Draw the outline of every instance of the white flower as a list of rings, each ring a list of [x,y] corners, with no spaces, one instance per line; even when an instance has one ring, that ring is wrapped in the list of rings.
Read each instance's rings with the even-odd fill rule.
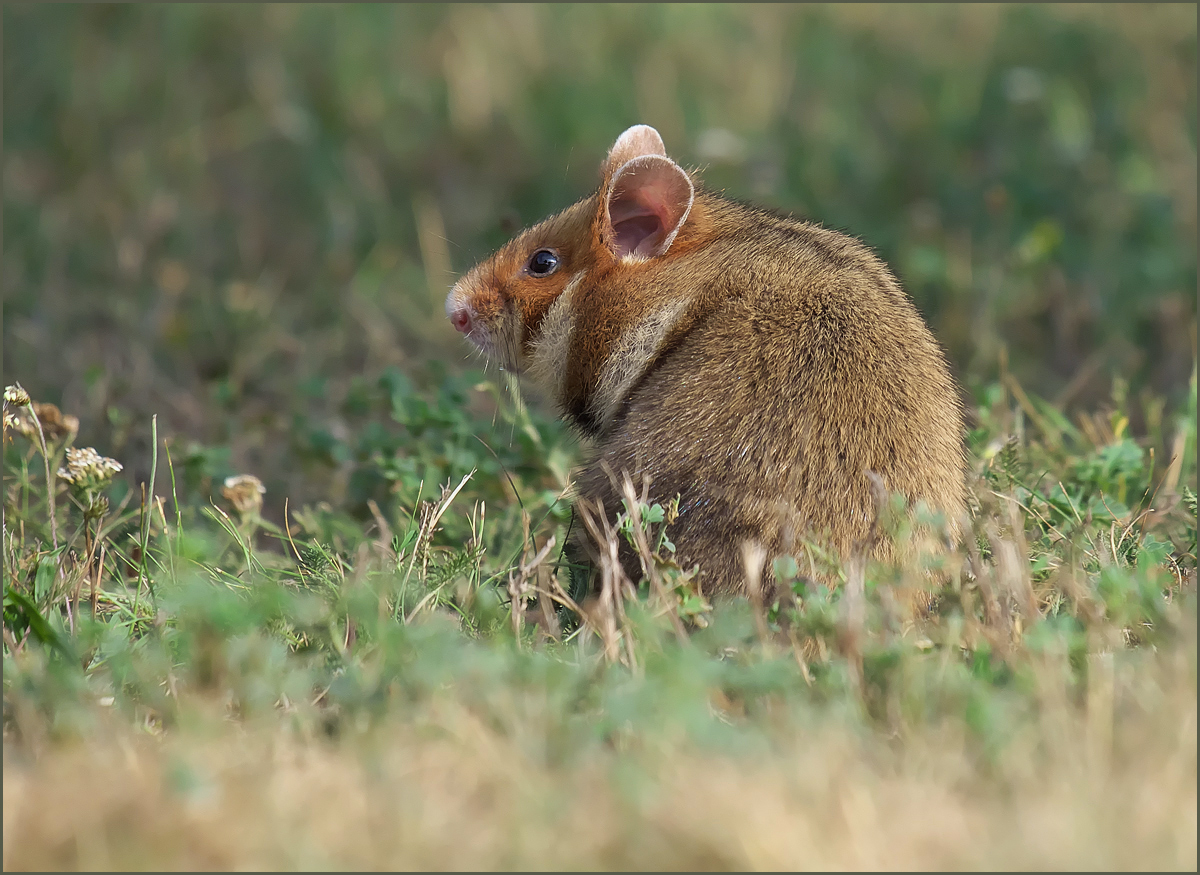
[[[66,451],[67,466],[58,470],[58,476],[79,490],[96,490],[107,486],[115,474],[123,470],[123,466],[116,460],[99,455],[94,448],[89,447],[81,449],[69,447]]]
[[[4,392],[4,403],[19,407],[29,405],[31,401],[29,394],[18,384],[7,386]]]

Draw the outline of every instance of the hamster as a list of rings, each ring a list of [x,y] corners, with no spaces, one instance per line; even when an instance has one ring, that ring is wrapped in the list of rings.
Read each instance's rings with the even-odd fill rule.
[[[528,374],[550,393],[565,419],[596,444],[577,480],[578,498],[600,506],[612,521],[623,506],[611,473],[628,472],[638,490],[647,476],[651,503],[680,496],[678,517],[668,530],[682,568],[699,565],[704,593],[733,596],[746,590],[743,544],[754,541],[765,554],[764,596],[773,593],[772,558],[796,552],[801,538],[815,539],[845,557],[869,534],[876,507],[867,472],[878,474],[886,488],[945,513],[954,538],[966,507],[963,407],[943,351],[888,267],[858,240],[809,222],[778,216],[707,191],[667,154],[660,135],[650,126],[636,125],[619,135],[602,166],[602,182],[595,193],[523,232],[461,278],[446,298],[446,312],[454,328],[505,369]],[[640,576],[636,558],[627,550],[620,559],[634,581]],[[893,555],[893,546],[881,540],[876,555]]]

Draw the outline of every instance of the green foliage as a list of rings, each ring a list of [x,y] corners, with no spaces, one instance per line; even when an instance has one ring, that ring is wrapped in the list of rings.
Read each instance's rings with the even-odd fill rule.
[[[469,437],[477,427],[452,380],[424,395],[396,376],[360,393],[356,416],[389,418],[410,432],[440,436],[431,454],[423,441],[359,444],[350,455],[360,467],[387,470],[408,452],[445,480],[421,502],[422,480],[399,484],[371,527],[329,504],[298,509],[287,533],[234,505],[232,514],[186,505],[151,515],[144,591],[136,574],[141,510],[120,509],[122,525],[101,519],[90,529],[85,508],[58,505],[61,522],[78,520],[72,536],[55,551],[14,537],[9,543],[4,615],[6,698],[35,696],[54,731],[79,732],[89,719],[79,696],[112,695],[122,712],[170,725],[178,720],[180,690],[218,691],[234,714],[263,716],[286,706],[326,731],[423,703],[452,678],[456,694],[483,706],[496,691],[554,680],[564,735],[555,742],[562,756],[619,732],[680,732],[717,744],[741,744],[738,733],[757,732],[752,715],[771,702],[801,709],[859,701],[868,722],[930,724],[956,714],[988,750],[1001,744],[1002,729],[1037,713],[1031,673],[1040,653],[1058,649],[1070,656],[1075,685],[1084,684],[1089,641],[1111,635],[1133,648],[1178,635],[1180,600],[1193,604],[1195,568],[1195,489],[1185,484],[1176,508],[1146,524],[1154,481],[1139,443],[1126,436],[1096,447],[1051,425],[1043,440],[976,436],[996,452],[980,464],[975,536],[990,552],[921,584],[910,569],[870,563],[861,618],[852,620],[847,587],[814,585],[805,570],[813,556],[779,558],[773,568],[782,595],[758,614],[751,603],[712,606],[701,596],[696,570],[679,568],[668,533],[678,504],[626,504],[614,534],[641,554],[652,574],[621,593],[614,640],[594,613],[577,616],[558,600],[559,630],[538,620],[558,584],[533,581],[540,561],[554,578],[554,557],[533,558],[534,545],[565,540],[565,527],[548,506],[528,496],[484,522],[483,505],[504,500],[504,486],[535,490],[561,477],[554,454],[540,452],[559,431],[524,409],[506,415],[530,436],[530,445],[513,444],[498,458]],[[27,464],[25,481],[9,491],[8,520],[35,532],[49,502],[14,498],[44,490]],[[935,581],[934,610],[903,634],[898,606],[909,589]],[[1023,543],[1032,604],[1026,607],[1000,563]],[[714,689],[748,715],[736,730],[712,718],[707,699]],[[893,507],[879,525],[901,541],[918,531]],[[78,553],[87,532],[106,545],[103,567]],[[6,447],[10,463],[29,454],[18,435]],[[98,575],[100,582],[91,610],[81,586]],[[670,616],[694,631],[677,642],[671,635]],[[938,528],[944,521],[919,513],[917,523]],[[995,407],[979,411],[980,422],[999,419]],[[818,556],[846,579],[835,556]]]
[[[351,511],[364,518],[368,515],[367,500],[374,500],[387,512],[397,503],[409,507],[435,485],[459,480],[475,471],[472,497],[500,502],[513,492],[519,495],[533,494],[560,521],[569,515],[566,503],[552,500],[561,489],[574,453],[574,444],[561,423],[540,417],[535,420],[523,406],[505,405],[497,385],[476,372],[451,375],[436,367],[429,391],[420,391],[406,373],[391,367],[372,385],[361,379],[353,380],[342,409],[344,429],[338,437],[329,429],[310,428],[304,433],[297,422],[299,453],[349,470],[346,504]]]

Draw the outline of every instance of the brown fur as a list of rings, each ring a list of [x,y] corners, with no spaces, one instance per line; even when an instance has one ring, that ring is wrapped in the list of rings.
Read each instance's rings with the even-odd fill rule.
[[[597,452],[577,479],[580,498],[600,502],[611,518],[622,507],[606,469],[650,479],[650,500],[664,502],[680,494],[680,517],[670,531],[681,565],[700,564],[707,592],[727,595],[743,588],[742,543],[751,539],[766,547],[768,588],[772,557],[795,550],[799,538],[817,536],[845,556],[868,532],[875,508],[865,471],[878,473],[888,489],[925,501],[957,521],[965,508],[963,424],[957,393],[942,351],[911,302],[885,265],[859,242],[814,224],[778,217],[698,189],[685,221],[663,255],[615,258],[605,205],[616,166],[610,158],[599,192],[524,233],[462,280],[450,300],[467,303],[506,366],[521,369],[537,351],[541,320],[572,277],[584,274],[572,294],[573,330],[556,396],[564,415],[597,442]],[[608,420],[590,406],[606,374],[637,372]],[[535,279],[521,272],[531,253],[544,246],[557,249],[564,266],[550,277]],[[665,328],[652,319],[672,305],[680,312]],[[520,336],[497,315],[506,309],[519,315]],[[620,343],[643,326],[650,339],[640,344]],[[609,361],[619,354],[640,356],[639,361]]]

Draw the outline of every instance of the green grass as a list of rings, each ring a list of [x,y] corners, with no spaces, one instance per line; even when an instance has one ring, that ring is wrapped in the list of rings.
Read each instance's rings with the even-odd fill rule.
[[[1195,12],[1185,7],[389,7],[4,7],[4,368],[33,398],[6,393],[4,453],[4,858],[5,868],[1195,868],[1196,682]],[[572,525],[568,485],[583,448],[526,385],[472,369],[439,308],[448,283],[509,233],[587,192],[613,135],[637,120],[656,124],[679,159],[704,165],[708,184],[852,231],[892,263],[952,356],[969,408],[973,532],[960,551],[899,566],[870,563],[862,576],[809,549],[776,569],[789,582],[776,604],[706,603],[658,534],[669,509],[638,508],[659,585],[634,581],[629,596],[573,605],[560,550]],[[934,609],[913,619],[899,605],[940,566]],[[832,561],[847,585],[830,592],[807,581],[810,563]],[[123,470],[83,469],[82,447],[116,459]],[[914,533],[888,513],[880,524],[900,540]]]
[[[51,549],[39,444],[17,433],[6,448],[11,471],[5,597],[6,810],[17,810],[7,862],[15,867],[142,866],[677,866],[920,865],[1185,866],[1194,861],[1194,830],[1196,505],[1194,453],[1180,453],[1166,471],[1123,432],[1123,410],[1092,423],[1104,438],[1095,444],[1032,396],[1023,439],[988,427],[1020,417],[1022,408],[998,389],[974,435],[977,510],[972,544],[940,563],[948,571],[933,613],[910,623],[898,605],[927,580],[919,566],[869,565],[865,577],[831,593],[805,580],[806,555],[793,564],[791,592],[761,609],[743,600],[710,608],[670,561],[669,544],[650,538],[664,589],[557,613],[568,575],[555,564],[566,526],[552,489],[506,501],[504,474],[418,483],[413,498],[367,527],[328,505],[297,511],[287,532],[261,519],[253,502],[202,507],[115,500],[115,487],[65,486],[57,497],[59,550]],[[82,768],[105,816],[54,827],[30,800],[69,791]],[[376,800],[382,821],[418,838],[353,841],[332,826],[363,793]],[[1068,832],[1049,847],[1004,845],[1011,832],[1034,841],[1023,811],[1054,797],[1053,825]],[[1167,788],[1171,815],[1151,828],[1131,813],[1131,788],[1148,781]],[[832,786],[853,788],[850,821],[824,831],[818,813]],[[414,404],[413,430],[441,424],[462,407],[437,395]],[[950,832],[908,822],[907,807],[931,791]],[[532,452],[514,483],[554,482],[553,454]],[[788,814],[773,828],[735,817],[764,795]],[[296,815],[266,789],[282,782],[309,803]],[[822,838],[775,847],[771,829],[789,826]],[[697,780],[714,796],[693,820],[675,809],[692,803]],[[639,826],[647,805],[671,822],[665,838]],[[501,813],[460,790],[463,782],[485,782]],[[460,843],[444,823],[470,817],[477,842]],[[1180,447],[1194,447],[1194,416],[1180,419]],[[412,768],[420,770],[421,807],[406,799]],[[160,453],[156,476],[177,484],[175,464]],[[596,794],[605,813],[594,823],[580,794]],[[561,817],[576,823],[582,845],[559,834]],[[160,806],[190,823],[209,810],[185,836]],[[954,826],[962,804],[979,827]],[[498,461],[480,448],[474,459],[481,469]],[[641,508],[652,536],[662,516]],[[862,817],[875,843],[854,838]],[[50,443],[52,467],[62,459],[63,443]],[[131,828],[117,820],[145,808]],[[788,807],[797,793],[815,806]],[[333,833],[315,839],[305,822]],[[258,831],[235,827],[250,816]],[[898,807],[876,812],[881,797]]]

